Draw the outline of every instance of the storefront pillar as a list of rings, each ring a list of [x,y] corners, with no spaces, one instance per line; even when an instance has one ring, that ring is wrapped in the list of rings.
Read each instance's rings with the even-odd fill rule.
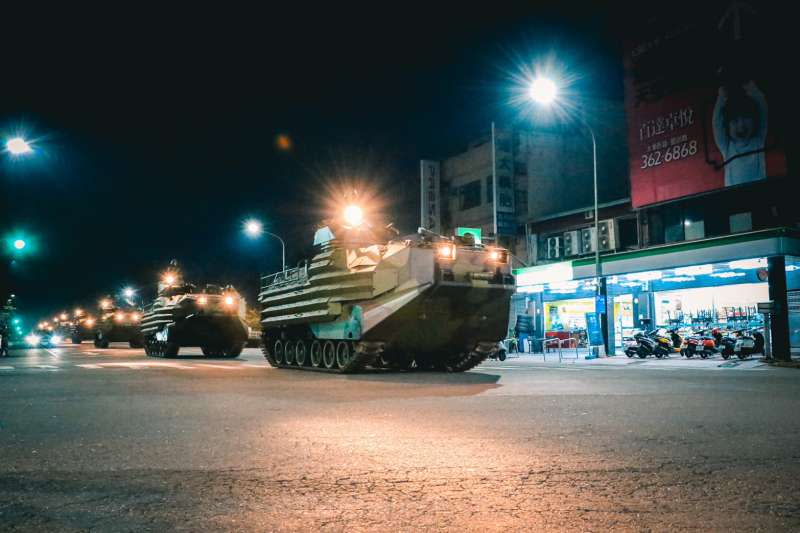
[[[770,320],[771,325],[770,330],[771,335],[772,355],[776,360],[790,361],[789,327],[786,273],[784,256],[773,256],[768,258],[768,275],[769,297],[774,303],[774,310]]]
[[[609,321],[607,288],[606,277],[599,277],[597,284],[597,295],[605,304],[604,312],[601,313],[600,317],[600,325],[603,338],[604,349],[607,356],[613,353],[609,351],[610,338],[613,342],[613,332],[609,336],[609,323],[611,323],[613,328],[613,321]],[[598,308],[596,311],[600,311]]]

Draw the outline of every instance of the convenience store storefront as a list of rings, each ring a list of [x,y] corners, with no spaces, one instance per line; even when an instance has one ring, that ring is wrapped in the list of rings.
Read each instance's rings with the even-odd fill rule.
[[[681,243],[603,256],[601,262],[605,287],[598,291],[594,276],[595,266],[593,259],[562,262],[514,270],[518,288],[514,297],[516,314],[522,312],[533,316],[534,337],[586,338],[587,314],[604,311],[603,330],[609,351],[621,352],[624,338],[636,330],[663,327],[701,328],[708,324],[733,329],[763,327],[763,316],[758,311],[758,303],[773,300],[776,304],[776,316],[772,319],[773,345],[777,352],[790,346],[800,349],[800,233],[791,229],[775,229]],[[605,298],[597,298],[598,292]]]

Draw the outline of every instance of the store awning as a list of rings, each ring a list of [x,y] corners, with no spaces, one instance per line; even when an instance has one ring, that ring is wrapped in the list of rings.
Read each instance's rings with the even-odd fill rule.
[[[702,264],[781,255],[800,256],[800,231],[790,228],[779,228],[651,247],[643,249],[600,256],[603,275],[615,275],[690,266]],[[595,277],[595,262],[593,257],[582,259],[523,268],[514,270],[518,286],[534,285]]]

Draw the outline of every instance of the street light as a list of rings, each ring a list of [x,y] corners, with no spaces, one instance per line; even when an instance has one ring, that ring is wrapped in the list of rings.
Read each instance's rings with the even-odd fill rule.
[[[123,294],[127,299],[131,299],[134,295],[135,294],[135,290],[131,287],[127,287],[123,289]]]
[[[593,167],[594,211],[595,239],[595,277],[598,290],[600,286],[599,282],[601,275],[600,257],[599,250],[599,230],[598,205],[597,154],[595,133],[589,124],[580,116],[579,120],[588,131],[590,135],[592,143]],[[554,81],[545,77],[538,77],[530,83],[529,92],[530,98],[541,105],[549,105],[555,101],[558,95],[558,87]]]
[[[17,250],[22,250],[27,246],[27,242],[23,239],[15,239],[13,243],[13,247]]]
[[[245,235],[252,239],[258,238],[263,234],[265,234],[273,237],[280,241],[282,249],[282,271],[286,271],[285,242],[281,237],[271,232],[264,230],[263,225],[259,220],[253,219],[249,219],[244,222],[243,229]]]
[[[6,141],[6,150],[10,153],[15,156],[19,156],[28,154],[32,152],[33,150],[29,142],[21,137],[14,137]]]

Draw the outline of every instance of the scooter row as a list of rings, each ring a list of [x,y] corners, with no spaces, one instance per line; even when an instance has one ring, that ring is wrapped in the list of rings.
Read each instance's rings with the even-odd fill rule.
[[[624,351],[628,357],[646,358],[652,355],[658,358],[666,357],[673,353],[678,353],[688,358],[698,356],[704,359],[719,354],[725,359],[735,356],[741,359],[745,359],[756,353],[763,353],[764,347],[764,336],[761,328],[724,331],[719,328],[705,329],[693,332],[683,337],[675,330],[660,329],[636,333]]]

